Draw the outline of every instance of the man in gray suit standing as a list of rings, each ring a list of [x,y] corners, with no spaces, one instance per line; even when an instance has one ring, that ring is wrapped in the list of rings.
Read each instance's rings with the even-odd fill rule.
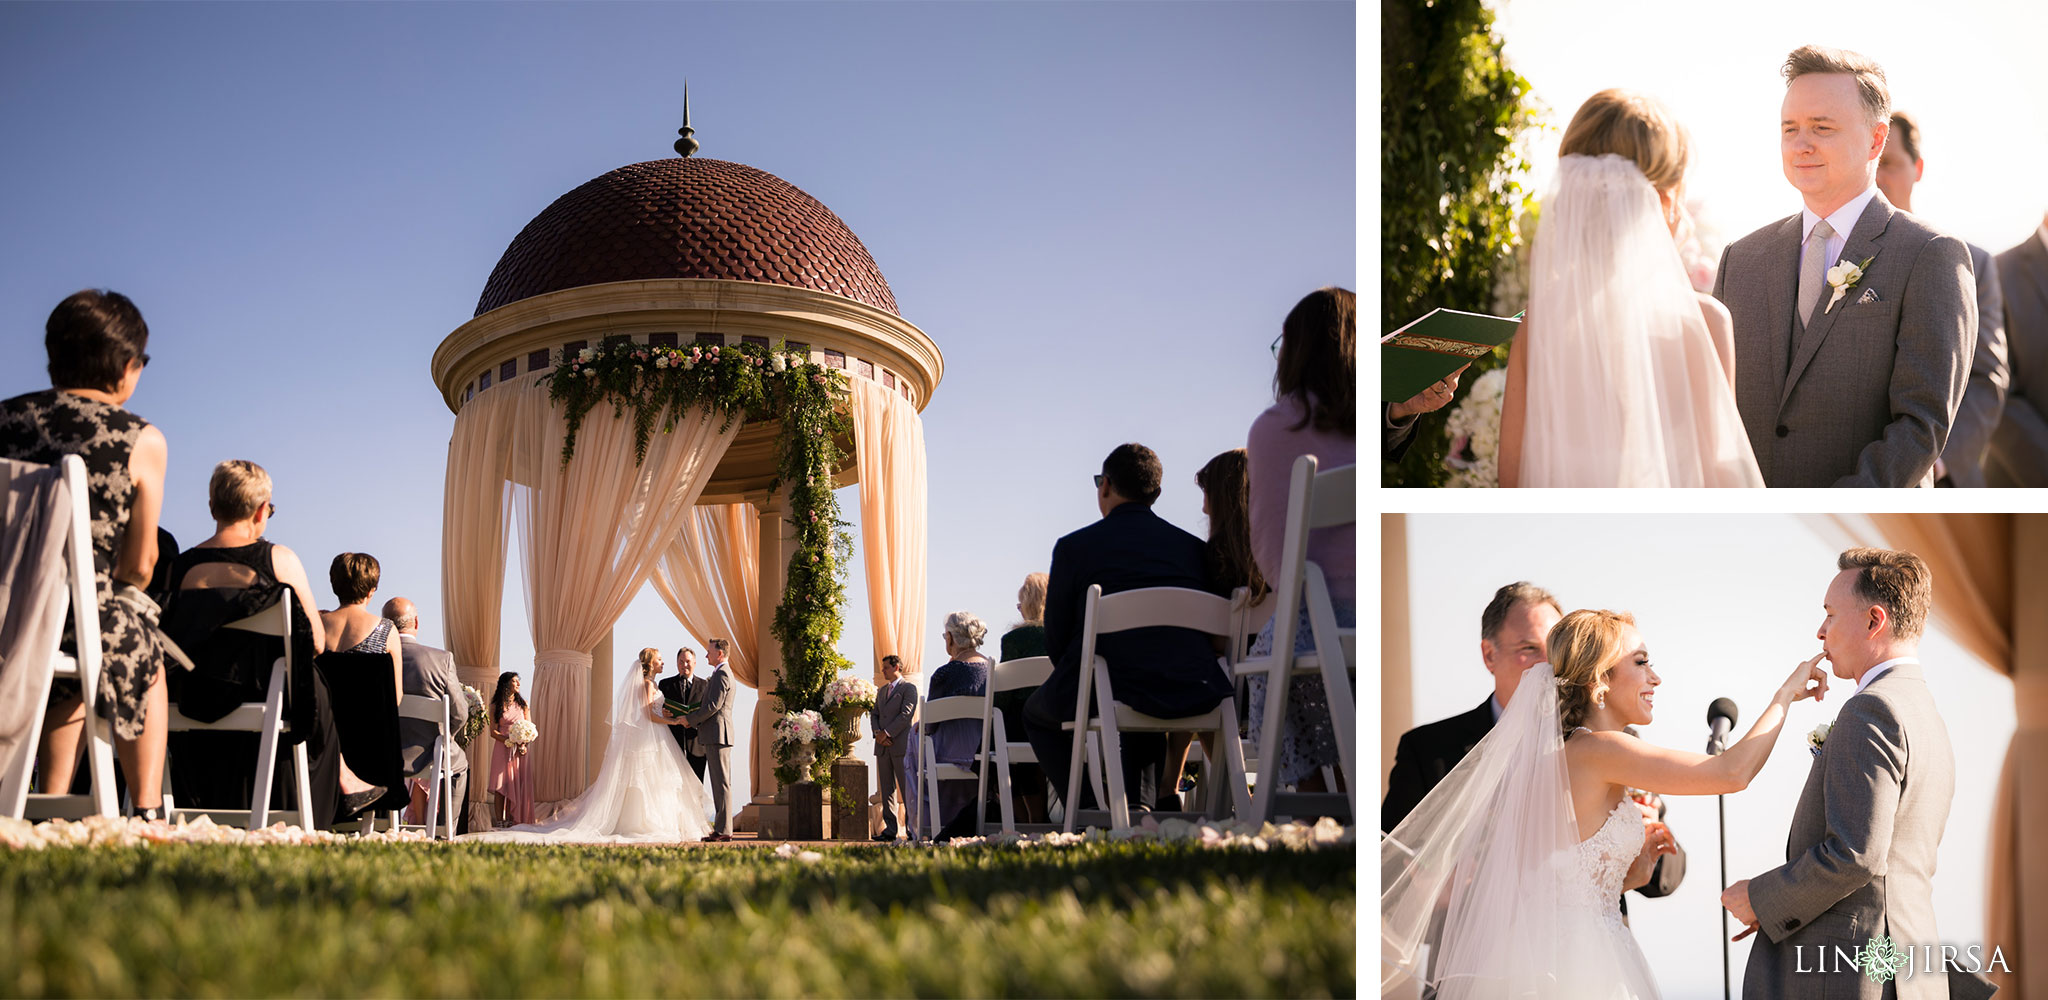
[[[874,735],[878,791],[884,828],[871,839],[881,843],[897,840],[899,829],[894,800],[900,785],[907,808],[913,796],[914,780],[910,773],[911,725],[915,718],[919,700],[916,685],[902,678],[901,659],[895,655],[886,655],[882,661],[883,685],[878,689],[875,706],[871,711],[871,728]]]
[[[1993,435],[1988,482],[1992,486],[2048,487],[2048,399],[2048,216],[2041,225],[2027,240],[1997,256],[1996,264],[2006,296],[2006,322],[2012,380],[2004,417]]]
[[[711,832],[704,837],[705,842],[732,841],[731,768],[733,682],[727,663],[727,640],[713,637],[706,642],[706,662],[712,668],[703,685],[701,706],[684,717],[686,724],[696,730],[696,753],[706,758],[714,812]]]
[[[461,731],[471,710],[471,703],[457,675],[451,652],[423,644],[417,637],[419,618],[414,603],[403,597],[394,597],[384,604],[381,615],[392,622],[400,638],[403,694],[449,699],[448,732],[452,735]],[[405,773],[423,772],[428,762],[424,759],[438,735],[435,725],[425,720],[401,717],[399,723],[401,758]],[[456,833],[467,832],[468,754],[459,750],[449,755],[448,769],[451,776],[451,801],[439,803],[444,815],[452,816]]]
[[[1721,901],[1735,918],[1762,935],[1751,951],[1744,979],[1744,998],[1850,996],[1948,999],[1951,980],[1941,961],[1931,882],[1954,791],[1954,763],[1946,727],[1928,691],[1916,650],[1931,604],[1931,575],[1924,561],[1912,553],[1860,547],[1843,552],[1824,600],[1825,617],[1818,632],[1834,676],[1857,684],[1829,730],[1808,739],[1815,759],[1791,822],[1786,864],[1728,887]],[[1913,964],[1888,985],[1836,956],[1876,947],[1883,937]]]
[[[1989,251],[1974,244],[1967,244],[1977,285],[1977,340],[1968,383],[1937,467],[1937,486],[1982,487],[1986,485],[1985,464],[1992,433],[2000,421],[2010,380],[2001,285]],[[1901,211],[1911,213],[1913,190],[1924,174],[1925,162],[1921,156],[1921,132],[1916,120],[1904,111],[1894,110],[1890,119],[1890,133],[1876,173],[1876,183],[1885,198]]]
[[[1784,175],[1801,194],[1805,210],[1733,242],[1723,253],[1714,293],[1731,312],[1735,335],[1737,405],[1767,486],[1929,486],[1963,396],[1976,341],[1976,290],[1966,245],[1893,208],[1874,185],[1875,170],[1889,132],[1890,101],[1882,69],[1866,56],[1809,45],[1791,53],[1783,71],[1789,81],[1780,119]]]

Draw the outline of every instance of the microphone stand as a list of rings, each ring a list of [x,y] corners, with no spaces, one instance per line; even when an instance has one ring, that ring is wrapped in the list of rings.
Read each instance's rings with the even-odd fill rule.
[[[1728,886],[1726,855],[1727,849],[1725,822],[1725,794],[1716,794],[1719,834],[1719,852],[1720,888],[1724,893]],[[1721,928],[1720,940],[1723,957],[1724,1000],[1731,1000],[1732,995],[1729,927],[1727,910],[1723,907],[1720,912]],[[1717,756],[1725,750],[1721,736],[1711,733],[1705,751],[1710,756]]]

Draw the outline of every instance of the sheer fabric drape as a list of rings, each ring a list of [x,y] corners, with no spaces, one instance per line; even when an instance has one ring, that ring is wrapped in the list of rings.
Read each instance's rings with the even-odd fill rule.
[[[2048,905],[2048,841],[2032,834],[2048,823],[2048,800],[2018,791],[2048,786],[2048,614],[2048,584],[2039,579],[2040,567],[2048,564],[2048,515],[1991,513],[1818,515],[1807,521],[1825,539],[1842,546],[1868,545],[1913,551],[1928,563],[1934,579],[1932,622],[1964,648],[2015,682],[2016,731],[2002,766],[1993,806],[1992,840],[1987,868],[1987,946],[2001,945],[2013,972],[1988,974],[2002,987],[2021,996],[2048,996],[2048,965],[2010,962],[2014,954],[2048,954],[2048,913],[2030,912]]]
[[[864,379],[851,379],[850,405],[856,436],[863,552],[875,653],[869,666],[879,684],[882,655],[900,655],[906,673],[920,673],[926,609],[927,542],[927,492],[926,459],[921,419],[913,406],[894,391]]]
[[[559,461],[567,424],[561,407],[549,400],[546,387],[530,379],[491,391],[510,397],[512,506],[526,584],[526,604],[536,655],[531,704],[541,738],[533,747],[536,802],[555,802],[579,795],[590,776],[584,767],[589,723],[589,653],[603,640],[691,515],[696,499],[740,428],[737,421],[721,430],[722,418],[701,409],[682,418],[671,432],[653,434],[643,463],[635,460],[631,418],[600,405],[584,416],[573,459],[565,466]]]
[[[729,669],[735,679],[750,688],[760,688],[757,613],[760,585],[759,513],[750,503],[699,506],[664,554],[651,578],[654,588],[685,629],[701,643],[706,637],[728,638]],[[772,794],[773,749],[763,735],[772,725],[774,715],[765,697],[756,700],[747,748],[752,796]]]
[[[469,401],[457,416],[449,445],[444,490],[443,539],[441,578],[444,641],[456,660],[459,681],[476,688],[487,701],[492,696],[500,666],[500,635],[509,506],[509,461],[515,393],[486,393]],[[468,793],[468,813],[471,830],[489,830],[488,781],[471,780]],[[489,774],[491,740],[482,734],[468,747],[472,775]]]

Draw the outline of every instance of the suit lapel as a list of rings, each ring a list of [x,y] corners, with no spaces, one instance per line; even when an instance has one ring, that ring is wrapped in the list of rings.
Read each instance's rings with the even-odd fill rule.
[[[1780,393],[1780,408],[1784,405],[1792,389],[1841,315],[1846,313],[1868,282],[1863,281],[1852,287],[1832,309],[1826,308],[1833,295],[1833,287],[1823,286],[1819,307],[1825,312],[1819,312],[1798,339],[1793,359]],[[1881,236],[1888,226],[1893,210],[1881,193],[1872,198],[1846,240],[1837,262],[1847,261],[1861,265],[1879,254]]]

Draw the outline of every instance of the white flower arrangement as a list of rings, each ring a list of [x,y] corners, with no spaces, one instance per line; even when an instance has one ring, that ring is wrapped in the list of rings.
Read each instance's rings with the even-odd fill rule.
[[[1833,722],[1823,722],[1816,726],[1806,737],[1806,741],[1812,754],[1816,756],[1820,756],[1833,727]]]
[[[786,714],[775,724],[775,731],[782,742],[808,744],[830,737],[831,727],[815,710],[804,710]]]
[[[538,735],[537,728],[530,720],[522,719],[515,722],[508,728],[506,743],[508,748],[518,749],[535,741]]]
[[[1498,485],[1498,459],[1500,424],[1506,376],[1506,368],[1496,368],[1483,374],[1472,384],[1465,397],[1449,415],[1447,426],[1451,444],[1444,464],[1453,472],[1444,485],[1455,487],[1494,487]]]
[[[874,684],[861,676],[840,676],[826,686],[823,696],[823,702],[826,708],[866,709],[873,706],[878,693]]]

